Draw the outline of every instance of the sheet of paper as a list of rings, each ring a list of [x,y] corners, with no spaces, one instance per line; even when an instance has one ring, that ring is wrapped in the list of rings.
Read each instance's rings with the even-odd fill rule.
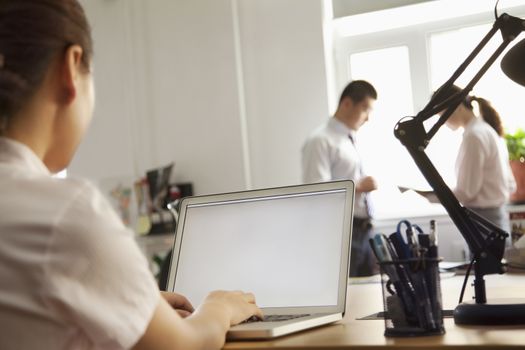
[[[434,192],[435,191],[429,190],[420,190],[403,186],[398,186],[399,192],[403,193],[407,191],[412,191],[418,194],[428,200],[429,202],[434,203],[439,203],[439,201],[437,197]]]

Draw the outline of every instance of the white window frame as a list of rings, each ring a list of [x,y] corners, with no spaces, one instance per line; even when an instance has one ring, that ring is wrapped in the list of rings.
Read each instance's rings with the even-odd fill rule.
[[[494,2],[482,0],[453,0],[442,0],[392,9],[335,19],[332,24],[333,36],[334,82],[336,91],[341,91],[352,78],[350,71],[350,55],[357,53],[399,46],[406,46],[409,52],[409,56],[414,113],[420,111],[427,103],[432,92],[431,81],[429,47],[430,37],[433,33],[490,23],[494,23]],[[502,0],[498,9],[498,14],[505,12],[513,16],[525,18],[525,0],[518,1]],[[356,30],[356,26],[369,21],[377,21],[386,18],[390,23],[374,32]],[[421,22],[421,16],[413,16],[413,11],[418,8],[422,11],[428,11],[430,22]],[[446,17],[441,15],[436,6],[443,6],[450,15]],[[450,14],[450,6],[459,8],[455,16]],[[479,42],[465,43],[474,49]],[[337,101],[330,101],[332,110],[335,110]],[[517,43],[525,34],[523,33],[512,43]],[[404,19],[404,23],[396,22],[396,18]],[[499,40],[497,33],[492,40]],[[486,10],[480,10],[481,6],[485,6]],[[437,212],[433,211],[426,214],[433,214]],[[500,67],[491,67],[492,70]],[[399,119],[405,116],[400,115]]]

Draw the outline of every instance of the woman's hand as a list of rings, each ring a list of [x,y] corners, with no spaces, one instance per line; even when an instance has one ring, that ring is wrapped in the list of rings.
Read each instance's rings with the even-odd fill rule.
[[[198,309],[209,311],[215,310],[219,311],[221,309],[226,311],[229,318],[229,325],[235,325],[247,319],[252,316],[263,318],[263,312],[255,305],[255,296],[251,293],[245,293],[241,291],[214,291],[209,294]]]
[[[256,306],[253,294],[236,291],[232,292],[216,291],[209,294],[198,308],[194,311],[189,301],[181,294],[161,292],[162,297],[144,334],[134,346],[132,350],[171,349],[219,349],[224,346],[226,333],[231,326],[239,323],[252,316],[263,317],[261,310]],[[188,316],[183,319],[176,314],[173,309],[179,314]]]
[[[187,298],[182,295],[176,293],[168,292],[164,292],[160,291],[162,296],[168,303],[180,316],[184,318],[190,315],[194,312],[194,308]]]

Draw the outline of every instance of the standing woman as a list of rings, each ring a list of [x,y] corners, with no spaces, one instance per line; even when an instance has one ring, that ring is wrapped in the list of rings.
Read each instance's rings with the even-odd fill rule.
[[[55,179],[52,174],[64,169],[70,162],[91,120],[94,102],[92,71],[92,39],[85,15],[77,0],[0,0],[0,349],[218,349],[224,344],[225,334],[229,327],[253,315],[261,316],[260,310],[256,307],[253,295],[241,292],[212,292],[195,311],[184,297],[174,293],[160,293],[144,258],[135,242],[133,233],[126,228],[97,189],[87,181],[80,179]]]
[[[506,207],[510,194],[515,190],[516,186],[509,164],[508,152],[504,138],[504,131],[499,115],[487,100],[479,97],[468,95],[447,120],[447,125],[453,130],[460,128],[464,129],[463,137],[456,160],[456,175],[457,181],[454,193],[460,202],[466,207],[474,211],[503,229],[510,232],[508,213]],[[451,86],[450,96],[460,93],[461,89],[456,86]],[[476,116],[472,102],[477,102],[480,116]]]

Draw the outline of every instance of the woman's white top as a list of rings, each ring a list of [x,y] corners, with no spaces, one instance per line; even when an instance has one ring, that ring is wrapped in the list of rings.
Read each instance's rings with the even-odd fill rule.
[[[43,163],[26,145],[4,138],[0,139],[0,349],[126,349],[132,347],[144,333],[160,298],[159,292],[146,260],[135,242],[133,233],[125,227],[110,205],[96,188],[85,180],[53,178]]]
[[[476,117],[465,126],[462,141],[456,161],[456,173],[457,183],[454,192],[459,201],[466,207],[479,208],[488,208],[499,207],[505,204],[516,187],[515,181],[510,168],[508,153],[504,139],[498,136],[494,129],[480,118]]]

